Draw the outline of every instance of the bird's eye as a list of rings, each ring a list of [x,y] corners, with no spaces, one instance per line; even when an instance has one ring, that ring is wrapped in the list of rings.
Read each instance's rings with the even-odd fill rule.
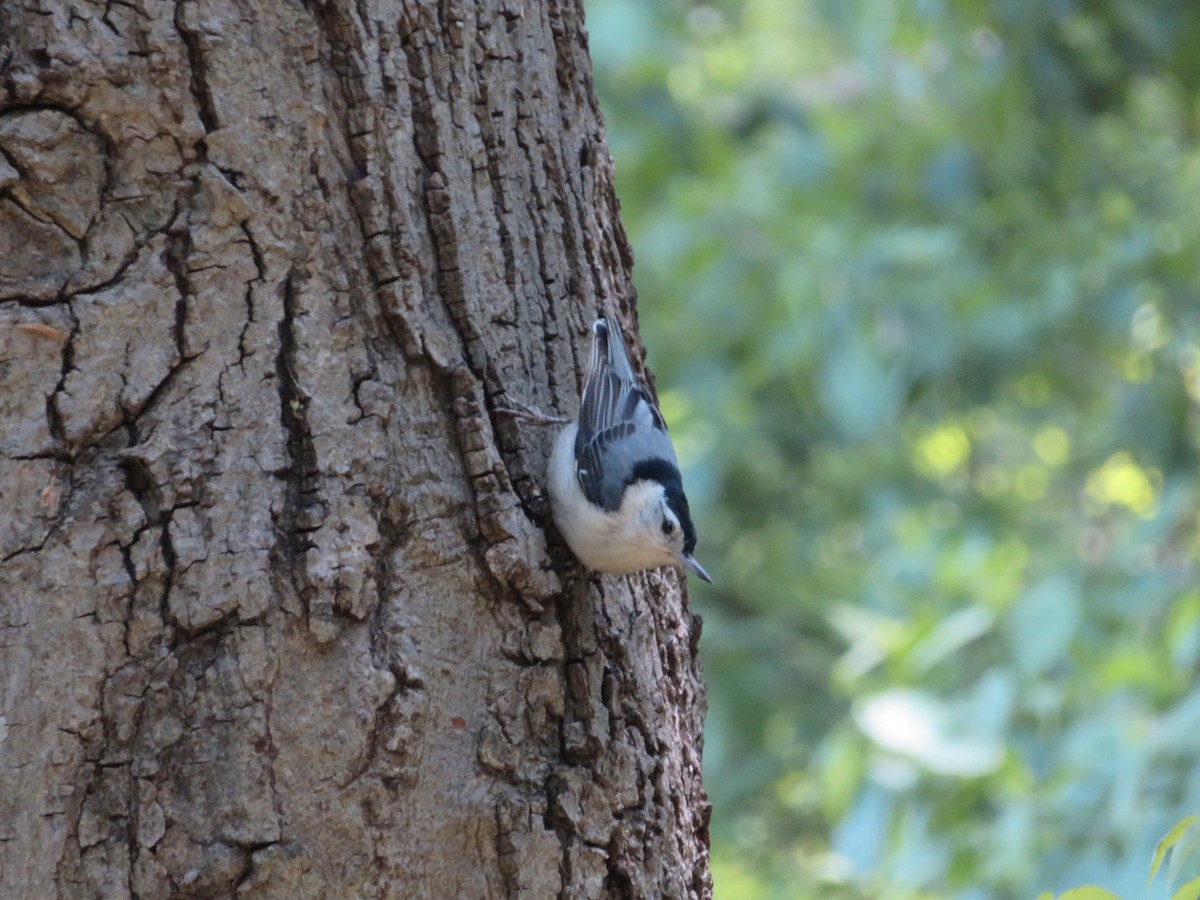
[[[662,525],[662,530],[663,534],[669,536],[674,533],[675,527],[673,523],[669,519],[664,519]]]

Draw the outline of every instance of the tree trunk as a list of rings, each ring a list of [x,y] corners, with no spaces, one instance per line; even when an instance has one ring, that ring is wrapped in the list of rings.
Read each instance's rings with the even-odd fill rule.
[[[592,317],[601,309],[633,323],[630,271],[577,0],[359,1],[28,2],[0,4],[0,838],[2,897],[676,897],[708,895],[706,803],[699,778],[703,690],[695,653],[699,630],[674,572],[601,579],[580,570],[548,528],[542,480],[554,430],[496,415],[505,396],[573,415]]]

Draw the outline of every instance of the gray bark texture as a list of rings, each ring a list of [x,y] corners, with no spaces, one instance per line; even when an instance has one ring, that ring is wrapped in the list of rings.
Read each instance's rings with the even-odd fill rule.
[[[3,0],[0,12],[0,890],[2,898],[707,897],[707,806],[699,774],[704,693],[695,651],[700,632],[674,571],[604,579],[580,570],[550,529],[542,482],[555,430],[496,414],[506,397],[573,415],[593,317],[601,309],[634,325],[629,249],[621,229],[578,0],[312,0]]]

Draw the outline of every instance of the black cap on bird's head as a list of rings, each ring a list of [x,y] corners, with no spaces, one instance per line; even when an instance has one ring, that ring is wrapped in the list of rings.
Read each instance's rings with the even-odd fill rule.
[[[666,502],[678,521],[683,535],[682,562],[704,580],[711,583],[711,577],[693,557],[698,538],[695,526],[692,520],[688,502],[682,486],[682,479],[677,466],[668,460],[660,458],[653,458],[638,463],[633,470],[629,483],[644,480],[655,481],[663,487]]]

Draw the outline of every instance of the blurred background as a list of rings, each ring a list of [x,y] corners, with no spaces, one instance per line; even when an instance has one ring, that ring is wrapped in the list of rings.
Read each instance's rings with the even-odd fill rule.
[[[1192,0],[587,0],[591,48],[635,261],[642,329],[700,526],[698,557],[716,578],[712,589],[693,580],[692,602],[706,620],[701,652],[711,689],[705,752],[717,900],[768,897],[1021,899],[1086,883],[1142,898],[1156,841],[1183,816],[1200,811],[1200,487],[1200,7]],[[1165,865],[1151,896],[1165,897]]]

